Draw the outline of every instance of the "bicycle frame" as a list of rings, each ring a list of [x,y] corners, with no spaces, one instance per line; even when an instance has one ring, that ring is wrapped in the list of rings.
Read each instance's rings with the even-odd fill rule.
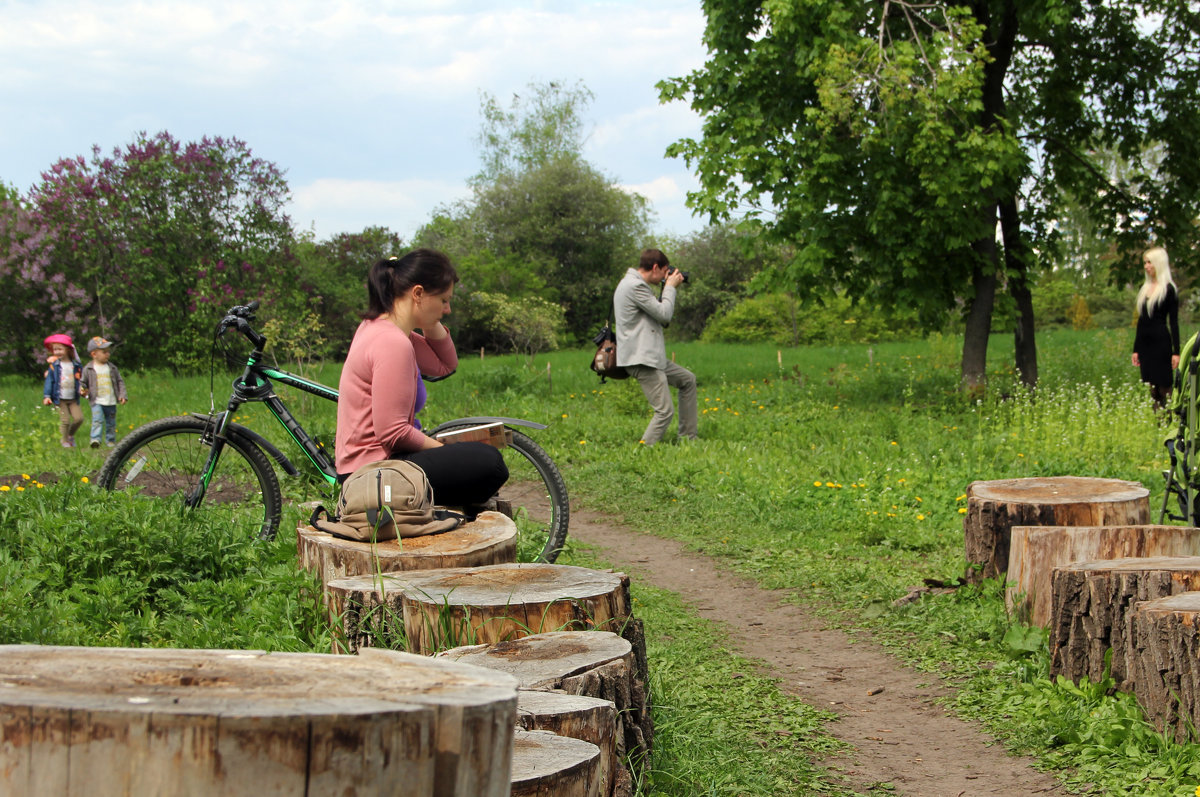
[[[241,376],[233,382],[233,390],[225,410],[211,417],[214,423],[214,441],[199,484],[187,502],[193,506],[203,499],[228,435],[232,433],[248,437],[265,450],[292,476],[299,472],[286,456],[262,436],[231,421],[241,405],[249,403],[263,403],[329,485],[334,486],[338,483],[336,467],[333,460],[299,422],[274,390],[273,380],[324,399],[336,402],[339,394],[335,389],[283,370],[259,364],[263,356],[261,344],[256,341],[255,349],[250,355]]]
[[[231,433],[249,437],[269,454],[290,475],[297,475],[298,471],[285,454],[258,433],[231,421],[239,408],[248,403],[263,403],[330,486],[339,483],[335,464],[326,452],[298,421],[275,391],[271,380],[336,403],[340,394],[335,389],[284,370],[261,365],[262,351],[257,345],[249,357],[241,376],[233,382],[233,390],[226,408],[223,412],[213,416],[215,441],[196,492],[189,500],[193,505],[202,499],[217,463],[226,438]],[[450,426],[501,422],[507,425],[536,429],[546,429],[546,424],[521,419],[498,416],[473,416],[444,422],[431,431],[431,435]]]

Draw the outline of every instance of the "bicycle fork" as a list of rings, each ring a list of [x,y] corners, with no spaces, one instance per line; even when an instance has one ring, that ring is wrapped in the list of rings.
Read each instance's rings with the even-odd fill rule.
[[[210,416],[209,422],[200,438],[201,444],[210,446],[209,454],[197,484],[189,491],[185,499],[185,505],[190,508],[196,508],[201,502],[205,496],[226,441],[226,429],[230,419],[242,402],[232,400],[224,413],[214,418]],[[220,424],[214,428],[214,421]]]

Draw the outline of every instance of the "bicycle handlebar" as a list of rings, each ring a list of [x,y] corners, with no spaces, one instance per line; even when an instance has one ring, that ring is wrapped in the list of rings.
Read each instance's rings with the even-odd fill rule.
[[[253,329],[249,322],[255,318],[254,312],[261,305],[257,299],[246,305],[238,305],[229,309],[217,327],[217,337],[221,337],[231,327],[235,328],[260,348],[265,345],[266,338]]]

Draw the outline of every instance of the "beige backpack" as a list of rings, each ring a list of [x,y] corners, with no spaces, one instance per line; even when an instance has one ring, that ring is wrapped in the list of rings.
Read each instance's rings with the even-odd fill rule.
[[[334,517],[330,519],[324,507],[317,507],[309,523],[319,530],[344,538],[361,541],[380,541],[431,534],[456,528],[463,520],[463,515],[434,507],[432,489],[423,470],[419,466],[403,460],[384,460],[365,465],[352,473],[342,486]]]

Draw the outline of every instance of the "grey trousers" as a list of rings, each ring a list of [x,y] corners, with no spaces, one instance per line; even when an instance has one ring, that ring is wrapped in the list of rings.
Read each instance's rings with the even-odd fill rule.
[[[691,371],[669,361],[665,369],[658,369],[643,365],[626,366],[626,370],[637,379],[654,414],[641,439],[644,444],[653,445],[661,440],[675,414],[669,388],[674,386],[678,391],[679,414],[678,433],[680,438],[696,438],[698,423],[697,391],[695,375]]]

